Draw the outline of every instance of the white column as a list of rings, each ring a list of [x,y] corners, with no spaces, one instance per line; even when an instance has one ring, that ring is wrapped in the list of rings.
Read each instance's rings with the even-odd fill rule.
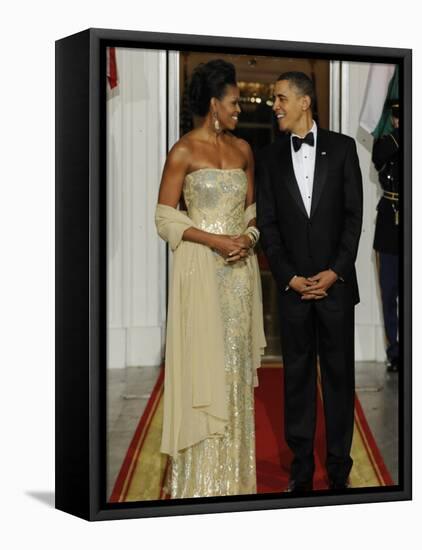
[[[108,90],[107,109],[107,313],[108,339],[108,368],[131,366],[155,366],[161,364],[164,343],[166,268],[165,245],[157,235],[154,222],[154,216],[161,174],[166,154],[166,51],[160,51],[124,48],[116,48],[119,84],[113,91]]]
[[[376,207],[381,193],[376,172],[371,161],[371,157],[373,141],[372,137],[359,127],[359,117],[365,91],[365,87],[369,68],[369,63],[341,62],[341,132],[351,136],[356,140],[363,180],[364,205],[363,218],[363,225],[357,261],[357,271],[361,302],[356,309],[356,361],[383,361],[385,357],[385,346],[381,304],[374,252],[372,248],[374,235],[376,212]]]

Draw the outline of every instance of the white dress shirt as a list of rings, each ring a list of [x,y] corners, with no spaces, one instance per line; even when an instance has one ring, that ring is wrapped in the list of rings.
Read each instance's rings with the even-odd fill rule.
[[[310,132],[314,133],[314,146],[311,146],[305,143],[302,143],[301,148],[296,153],[293,147],[293,136],[302,137],[292,133],[290,138],[291,144],[291,152],[294,171],[297,183],[298,184],[302,199],[309,217],[310,217],[314,175],[316,153],[317,126],[314,120]],[[287,291],[290,287],[287,285],[285,289]]]
[[[293,146],[293,136],[298,135],[291,133],[291,151],[294,171],[297,182],[308,216],[310,216],[312,197],[316,153],[317,135],[317,126],[314,120],[310,131],[314,136],[314,146],[311,146],[303,142],[299,151],[295,152]],[[296,136],[300,138],[303,136]]]
[[[293,133],[291,135],[291,150],[293,166],[295,175],[302,199],[309,217],[310,217],[312,198],[315,165],[317,138],[317,126],[314,120],[310,132],[314,133],[314,147],[303,142],[299,151],[295,152],[293,146],[293,136],[303,137]],[[344,279],[340,276],[337,277],[344,282]],[[285,290],[287,291],[290,287],[286,286]]]

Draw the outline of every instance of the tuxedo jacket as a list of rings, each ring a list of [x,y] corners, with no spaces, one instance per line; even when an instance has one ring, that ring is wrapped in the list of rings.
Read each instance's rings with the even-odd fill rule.
[[[309,277],[330,268],[340,277],[336,285],[342,284],[348,302],[354,304],[359,303],[359,296],[355,265],[362,223],[362,210],[363,202],[362,179],[355,141],[348,136],[318,128],[316,145],[315,168],[310,217],[306,211],[295,176],[291,152],[290,135],[286,135],[260,152],[256,164],[256,183],[257,223],[261,236],[261,244],[279,288],[283,292],[294,275]]]

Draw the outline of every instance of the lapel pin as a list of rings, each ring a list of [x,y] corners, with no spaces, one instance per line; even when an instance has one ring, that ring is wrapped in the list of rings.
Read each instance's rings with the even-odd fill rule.
[[[326,155],[326,152],[324,151],[320,153],[322,154],[320,155]]]

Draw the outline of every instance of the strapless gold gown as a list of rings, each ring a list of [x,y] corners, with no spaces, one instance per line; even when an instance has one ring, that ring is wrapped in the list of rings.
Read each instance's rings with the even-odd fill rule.
[[[165,488],[172,498],[221,496],[256,493],[255,435],[252,345],[252,282],[245,261],[227,265],[219,254],[214,253],[220,303],[224,326],[226,391],[229,414],[229,420],[225,435],[218,438],[208,438],[180,452],[176,458],[171,457]],[[198,228],[211,233],[232,235],[242,233],[244,229],[244,216],[247,181],[245,172],[241,169],[200,169],[189,174],[185,180],[183,190],[189,216]]]

